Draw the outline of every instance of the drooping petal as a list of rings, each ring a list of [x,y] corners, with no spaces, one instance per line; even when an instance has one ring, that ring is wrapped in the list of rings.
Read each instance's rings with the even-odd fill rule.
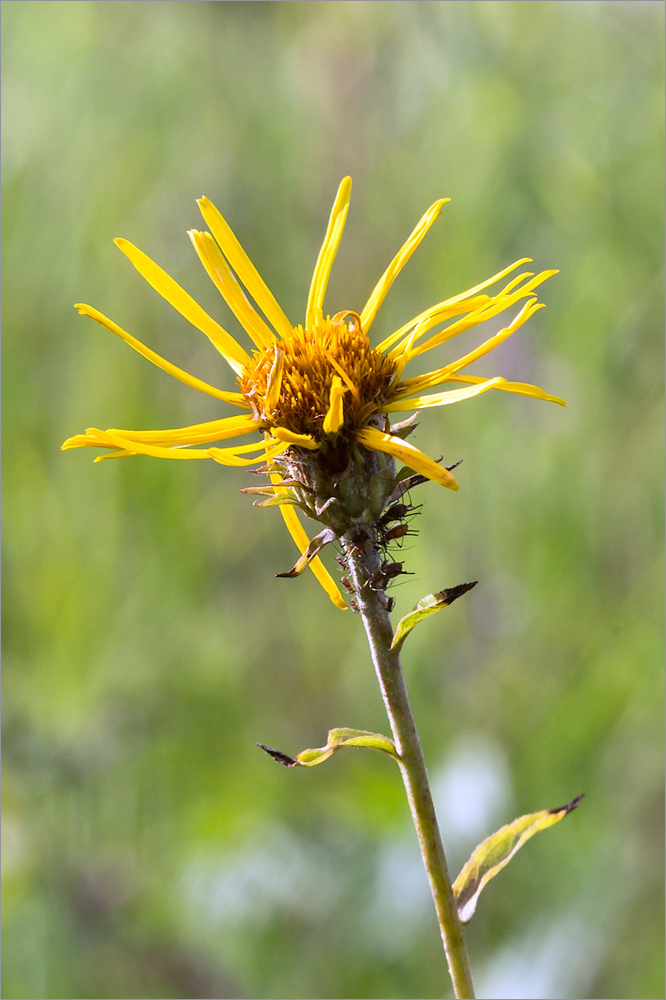
[[[560,397],[547,393],[539,387],[530,384],[518,382],[503,381],[492,387],[494,388],[554,403],[566,407],[566,402]],[[459,382],[473,384],[477,384],[488,381],[484,377],[468,375],[463,376],[455,374],[448,377],[447,381]]]
[[[451,473],[445,468],[439,465],[409,442],[371,427],[364,427],[358,433],[357,438],[360,443],[371,450],[381,451],[392,455],[408,467],[445,487],[455,490],[459,489],[457,482]]]
[[[271,429],[272,437],[278,440],[284,442],[289,445],[293,445],[311,450],[319,449],[319,445],[314,438],[307,434],[299,434],[282,427],[275,427]]]
[[[323,428],[324,432],[328,434],[335,434],[342,425],[344,419],[343,396],[348,391],[348,387],[344,385],[342,379],[337,375],[333,377],[330,392],[330,399],[329,408],[324,419]]]
[[[292,325],[254,266],[226,221],[214,204],[205,196],[197,201],[202,214],[221,250],[240,280],[279,335],[283,337],[289,336],[292,331]]]
[[[380,413],[389,413],[407,410],[419,409],[431,406],[440,406],[455,403],[475,396],[491,388],[498,387],[500,383],[506,382],[503,378],[497,377],[465,389],[451,390],[440,393],[431,394],[414,398],[402,399],[396,402],[390,402],[383,407],[379,408]]]
[[[241,286],[212,236],[208,233],[191,230],[188,234],[207,272],[238,320],[259,349],[263,350],[269,347],[275,340],[274,334],[246,297]]]
[[[268,439],[262,442],[243,446],[222,449],[218,448],[212,448],[208,450],[208,455],[220,464],[232,466],[248,466],[260,462],[264,462],[271,459],[285,450],[290,446],[286,443],[278,442]],[[237,456],[258,450],[260,453],[255,459],[244,459]]]
[[[86,304],[78,303],[74,306],[81,314],[89,317],[119,337],[141,355],[161,369],[187,385],[214,397],[237,406],[248,408],[249,404],[245,397],[240,393],[221,390],[193,376],[162,358],[97,310]]]
[[[309,567],[333,603],[341,610],[347,610],[347,605],[332,577],[328,572],[318,556],[309,563]],[[294,508],[286,505],[281,505],[279,508],[288,530],[301,553],[306,552],[310,541],[308,536],[302,526]],[[279,476],[274,477],[279,480]]]
[[[231,335],[206,313],[200,305],[172,278],[150,258],[130,242],[120,238],[113,241],[149,284],[168,302],[190,322],[207,336],[235,371],[240,374],[250,361],[250,357]]]
[[[312,330],[322,309],[331,269],[339,246],[344,229],[348,210],[352,184],[351,178],[347,175],[340,184],[332,210],[324,240],[315,265],[307,303],[305,325],[306,329]]]
[[[442,206],[451,199],[445,198],[439,200],[432,205],[423,216],[405,243],[391,262],[375,287],[361,313],[361,327],[366,334],[369,329],[378,310],[401,269],[416,249],[434,222],[441,213]]]

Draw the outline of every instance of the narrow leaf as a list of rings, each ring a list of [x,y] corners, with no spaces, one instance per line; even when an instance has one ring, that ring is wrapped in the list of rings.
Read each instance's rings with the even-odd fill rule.
[[[527,840],[537,833],[557,823],[578,806],[583,797],[582,793],[566,805],[556,808],[525,815],[503,827],[480,844],[475,850],[455,881],[453,888],[460,920],[464,923],[469,922],[474,914],[480,893],[485,886],[511,859]]]
[[[294,759],[279,751],[260,743],[257,744],[275,760],[289,767],[300,765],[310,767],[321,763],[328,759],[336,750],[347,746],[371,748],[382,751],[398,760],[398,756],[394,743],[389,739],[379,734],[355,729],[340,728],[329,731],[327,746],[304,750]]]
[[[426,596],[418,602],[413,611],[399,621],[391,647],[393,649],[400,650],[409,632],[419,623],[427,617],[452,603],[475,586],[478,581],[468,583],[445,589],[440,592]]]

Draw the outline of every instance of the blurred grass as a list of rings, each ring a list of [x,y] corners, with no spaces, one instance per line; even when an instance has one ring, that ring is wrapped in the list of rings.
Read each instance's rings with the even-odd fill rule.
[[[441,997],[447,974],[398,776],[381,756],[351,752],[303,774],[278,770],[253,746],[258,739],[291,753],[322,743],[330,726],[387,729],[358,619],[335,611],[312,580],[275,581],[295,553],[276,512],[255,510],[238,492],[248,481],[242,470],[143,459],[92,466],[89,451],[60,454],[60,441],[87,426],[173,427],[219,415],[215,405],[160,373],[71,309],[73,301],[91,302],[170,360],[215,383],[231,384],[208,345],[142,282],[110,242],[122,234],[151,254],[229,329],[236,329],[195,259],[185,232],[200,223],[194,200],[204,192],[220,206],[288,314],[299,321],[336,184],[349,171],[355,184],[348,226],[327,299],[328,309],[357,308],[424,209],[442,194],[454,199],[390,295],[376,324],[380,337],[429,304],[475,283],[523,254],[562,270],[541,292],[548,305],[481,370],[540,384],[568,399],[567,411],[497,393],[423,417],[417,444],[463,464],[458,495],[423,486],[423,513],[406,557],[415,575],[393,591],[401,614],[426,592],[478,577],[476,591],[411,636],[404,658],[454,871],[481,837],[518,814],[558,805],[585,789],[585,805],[552,833],[530,844],[484,895],[467,937],[481,997],[663,997],[663,456],[663,5],[659,3],[336,3],[16,2],[3,2],[4,500],[4,997]]]

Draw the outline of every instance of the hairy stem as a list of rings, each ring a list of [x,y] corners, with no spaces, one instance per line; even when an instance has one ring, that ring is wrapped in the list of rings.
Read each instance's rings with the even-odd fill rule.
[[[474,998],[474,990],[463,936],[431,794],[422,750],[403,677],[399,654],[391,650],[393,632],[384,593],[368,585],[380,568],[379,554],[372,545],[368,544],[362,554],[349,539],[342,539],[375,667],[399,756],[399,762],[422,855],[427,872],[456,998]]]

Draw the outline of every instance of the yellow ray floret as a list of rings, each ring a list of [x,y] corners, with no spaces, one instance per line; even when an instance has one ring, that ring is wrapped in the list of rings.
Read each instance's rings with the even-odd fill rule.
[[[415,229],[401,247],[375,286],[361,313],[361,328],[367,333],[375,317],[391,286],[430,228],[435,220],[442,213],[442,208],[451,198],[441,198],[433,204],[418,222]]]
[[[313,329],[321,313],[325,294],[333,262],[337,252],[345,226],[352,186],[351,178],[346,176],[341,183],[335,200],[322,246],[315,265],[306,310],[306,328]]]
[[[197,201],[202,214],[221,250],[240,280],[279,335],[285,337],[291,333],[292,326],[279,305],[252,263],[228,224],[219,211],[208,198],[203,197]]]
[[[344,385],[340,376],[336,375],[333,378],[330,391],[330,404],[324,420],[323,427],[324,432],[328,434],[334,434],[338,432],[343,423],[344,418],[343,405],[343,396],[348,390],[348,386]]]
[[[443,198],[434,203],[426,212],[390,264],[375,287],[361,313],[361,327],[367,333],[385,297],[400,271],[416,249],[434,222],[441,213],[442,206],[451,199]]]
[[[272,459],[283,452],[289,447],[288,443],[268,439],[265,441],[248,445],[222,449],[218,448],[212,448],[207,451],[208,456],[223,465],[236,466],[247,466]],[[246,459],[238,456],[255,451],[261,452],[256,458]]]
[[[178,459],[182,460],[205,459],[209,457],[207,450],[179,446],[173,447],[158,446],[139,441],[117,430],[110,430],[104,431],[97,428],[89,428],[86,432],[86,437],[97,446],[108,448],[116,448],[136,454],[148,455],[153,457]]]
[[[165,430],[136,431],[112,428],[102,433],[94,428],[87,430],[85,435],[79,435],[64,442],[62,450],[89,445],[100,446],[99,434],[120,436],[126,441],[158,446],[168,449],[177,449],[191,445],[222,440],[250,433],[258,429],[261,421],[248,415],[239,417],[225,418],[180,428]],[[182,457],[174,453],[167,457]]]
[[[461,358],[441,368],[419,376],[404,380],[395,388],[394,397],[406,398],[412,396],[416,393],[435,386],[450,380],[452,376],[492,350],[511,335],[535,312],[543,306],[532,297],[526,303],[510,324],[474,350]]]
[[[394,345],[396,341],[408,334],[417,326],[423,332],[445,319],[475,311],[499,296],[478,295],[481,291],[495,283],[523,264],[531,262],[531,258],[521,258],[490,278],[467,290],[441,302],[419,314],[394,333],[388,337],[377,346],[379,350],[385,351]],[[528,275],[522,275],[515,279],[499,295],[506,294],[509,288],[513,287],[516,280],[521,280]]]
[[[159,368],[191,387],[219,399],[245,408],[249,407],[248,401],[241,393],[221,390],[189,374],[166,360],[147,347],[100,312],[89,305],[78,303],[74,305],[81,315],[87,316],[115,334],[136,351]]]
[[[180,285],[144,253],[128,241],[120,238],[114,241],[148,283],[168,302],[190,322],[207,336],[235,371],[239,374],[250,360],[249,355],[216,321],[212,319]]]
[[[496,377],[466,389],[453,390],[417,397],[412,397],[387,404],[383,407],[379,408],[379,412],[387,413],[425,408],[431,406],[440,406],[455,403],[475,396],[491,388],[497,387],[506,380],[500,377]]]
[[[385,452],[392,455],[408,467],[445,487],[454,490],[460,489],[457,482],[449,471],[435,462],[409,442],[395,436],[370,427],[364,427],[358,434],[358,441],[369,449]]]
[[[560,397],[547,393],[539,387],[530,384],[500,380],[500,383],[492,387],[494,388],[507,391],[511,393],[523,395],[541,400],[555,403],[566,408],[566,402]],[[453,374],[448,377],[446,381],[474,384],[479,384],[489,381],[485,378],[480,376],[464,375]]]
[[[275,427],[271,429],[274,438],[287,444],[304,448],[308,450],[316,450],[320,447],[315,439],[310,435],[293,432],[286,428],[280,427]]]
[[[275,336],[262,318],[247,299],[241,286],[212,236],[208,233],[191,230],[188,234],[209,276],[218,289],[238,320],[259,349],[266,349],[274,342]]]

